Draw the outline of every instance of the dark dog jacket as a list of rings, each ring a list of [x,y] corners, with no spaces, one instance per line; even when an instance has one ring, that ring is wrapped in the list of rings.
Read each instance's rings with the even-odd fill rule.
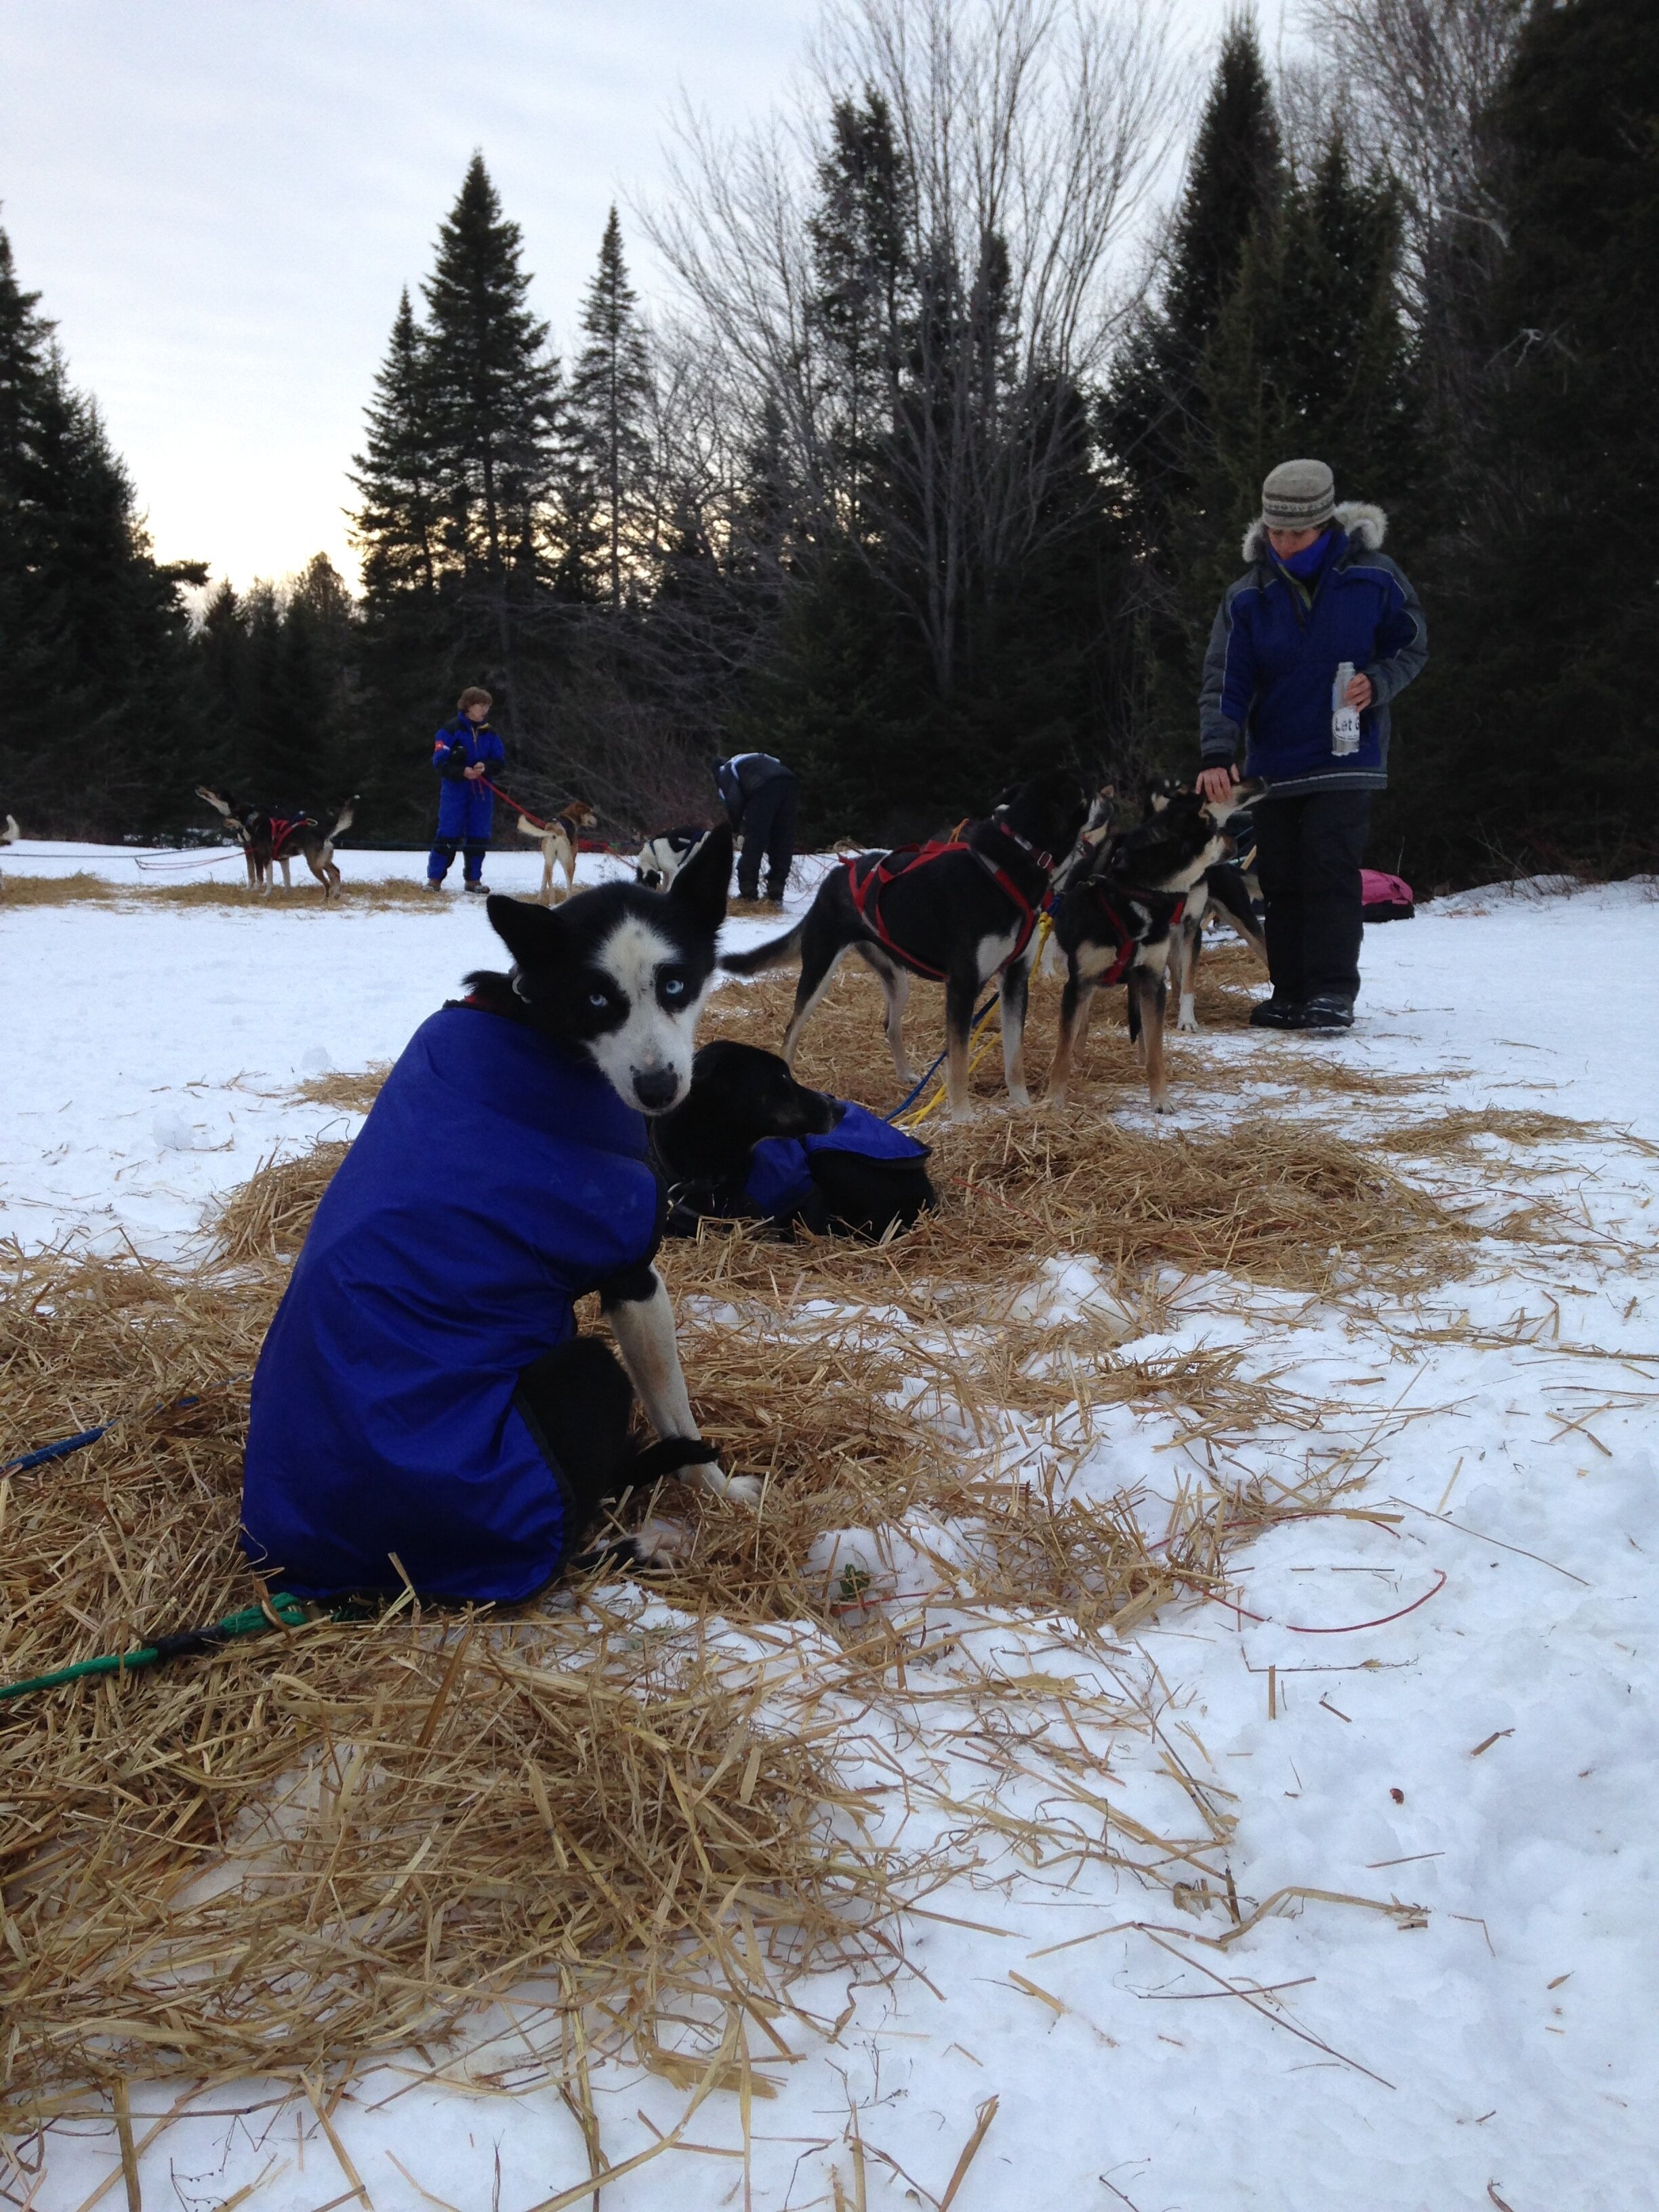
[[[662,1211],[641,1115],[625,1106],[599,1071],[526,1026],[457,1007],[428,1018],[407,1046],[323,1200],[263,1348],[253,1382],[243,1501],[244,1541],[256,1565],[300,1596],[401,1588],[392,1552],[417,1591],[452,1600],[520,1600],[545,1584],[583,1531],[570,1526],[567,1492],[514,1404],[523,1371],[574,1334],[574,1300],[639,1269],[656,1249]]]
[[[840,1102],[841,1119],[826,1134],[763,1139],[755,1146],[744,1193],[746,1209],[782,1226],[801,1219],[818,1232],[845,1216],[836,1205],[858,1192],[861,1213],[873,1211],[884,1200],[890,1201],[892,1216],[908,1224],[933,1196],[923,1165],[930,1152],[927,1146],[854,1102]],[[862,1229],[862,1220],[849,1220],[848,1225]]]

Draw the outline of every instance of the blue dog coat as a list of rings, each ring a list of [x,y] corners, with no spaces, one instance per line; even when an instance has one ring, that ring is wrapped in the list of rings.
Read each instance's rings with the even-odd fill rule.
[[[811,1164],[812,1155],[826,1152],[849,1153],[876,1160],[915,1162],[927,1158],[928,1147],[854,1102],[841,1102],[842,1117],[834,1129],[823,1135],[762,1139],[754,1146],[750,1170],[744,1186],[744,1200],[756,1213],[777,1220],[787,1220],[808,1201],[815,1188]]]
[[[405,1048],[323,1200],[262,1350],[254,1379],[242,1501],[245,1544],[255,1563],[283,1589],[304,1597],[402,1587],[392,1552],[419,1592],[453,1600],[519,1601],[546,1584],[582,1531],[568,1526],[564,1492],[513,1402],[522,1370],[574,1333],[573,1300],[650,1259],[660,1230],[659,1184],[647,1159],[645,1124],[593,1067],[528,1028],[481,1011],[453,1007],[427,1019]]]

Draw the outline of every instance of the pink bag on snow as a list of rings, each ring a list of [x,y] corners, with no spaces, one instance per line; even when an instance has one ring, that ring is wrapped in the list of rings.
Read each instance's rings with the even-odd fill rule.
[[[1364,919],[1369,923],[1414,917],[1414,897],[1411,887],[1397,876],[1370,869],[1361,869]]]

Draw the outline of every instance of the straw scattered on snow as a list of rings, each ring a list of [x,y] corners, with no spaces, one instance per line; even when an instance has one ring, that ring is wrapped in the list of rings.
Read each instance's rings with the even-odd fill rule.
[[[873,1249],[715,1225],[665,1252],[694,1400],[731,1468],[772,1477],[758,1517],[669,1491],[696,1532],[659,1613],[597,1589],[573,1606],[456,1618],[404,1602],[373,1624],[321,1622],[149,1676],[23,1701],[0,1717],[0,1859],[10,1937],[0,1954],[7,2112],[21,2124],[137,2069],[203,2080],[351,2066],[419,2040],[436,2050],[509,1986],[539,2002],[538,2063],[574,2081],[578,2048],[623,2048],[686,2086],[746,2070],[750,2034],[776,2056],[799,1977],[834,1962],[854,1977],[895,1972],[902,1903],[944,1870],[872,1842],[869,1801],[840,1778],[846,1696],[876,1697],[902,1731],[918,1655],[896,1613],[808,1566],[823,1530],[957,1531],[936,1563],[956,1607],[1057,1625],[1092,1652],[1176,1595],[1221,1595],[1232,1548],[1278,1515],[1329,1502],[1317,1480],[1269,1499],[1230,1481],[1184,1486],[1152,1540],[1140,1501],[1073,1498],[1054,1482],[1058,1446],[1095,1407],[1133,1404],[1209,1443],[1271,1421],[1312,1430],[1324,1408],[1248,1372],[1236,1350],[1137,1359],[1118,1347],[1159,1327],[1172,1281],[1214,1270],[1277,1288],[1340,1294],[1352,1267],[1404,1291],[1468,1267],[1474,1236],[1453,1212],[1355,1144],[1285,1118],[1204,1137],[1139,1130],[1104,1115],[1140,1076],[1103,1020],[1090,1046],[1091,1085],[1069,1110],[929,1131],[941,1208],[908,1237]],[[12,1252],[0,1275],[1,1454],[124,1413],[113,1434],[75,1458],[0,1483],[0,1662],[7,1680],[219,1617],[253,1595],[234,1542],[247,1373],[309,1218],[344,1146],[265,1164],[223,1210],[214,1260],[194,1269]],[[1182,1769],[1199,1831],[1188,1836],[1021,1812],[1012,1775],[954,1815],[959,1850],[1014,1849],[1035,1867],[1104,1855],[1152,1881],[1216,1880],[1231,1816]],[[840,988],[809,1035],[802,1075],[884,1105],[893,1090],[866,981]],[[772,1624],[809,1638],[789,1691],[731,1661],[730,1625],[763,1642]],[[787,988],[722,992],[706,1030],[775,1042]],[[1057,1316],[1021,1295],[1047,1261],[1087,1255],[1100,1289]],[[1061,1685],[1072,1723],[1097,1732],[1139,1723],[1133,1713]],[[1053,1703],[1053,1683],[956,1682],[966,1701]],[[952,1804],[920,1738],[891,1786]],[[1036,1478],[1007,1458],[1011,1419],[1050,1445]],[[373,1071],[349,1091],[317,1103],[367,1103]],[[1177,1074],[1206,1064],[1182,1042]]]

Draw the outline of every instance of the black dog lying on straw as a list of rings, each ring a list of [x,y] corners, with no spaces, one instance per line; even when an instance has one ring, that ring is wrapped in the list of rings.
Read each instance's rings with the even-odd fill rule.
[[[929,1148],[854,1103],[839,1101],[796,1083],[781,1056],[732,1040],[718,1040],[698,1048],[686,1099],[650,1125],[653,1158],[669,1189],[668,1237],[694,1235],[701,1218],[760,1218],[787,1235],[800,1225],[817,1234],[849,1234],[876,1238],[912,1224],[935,1200],[925,1165]]]

